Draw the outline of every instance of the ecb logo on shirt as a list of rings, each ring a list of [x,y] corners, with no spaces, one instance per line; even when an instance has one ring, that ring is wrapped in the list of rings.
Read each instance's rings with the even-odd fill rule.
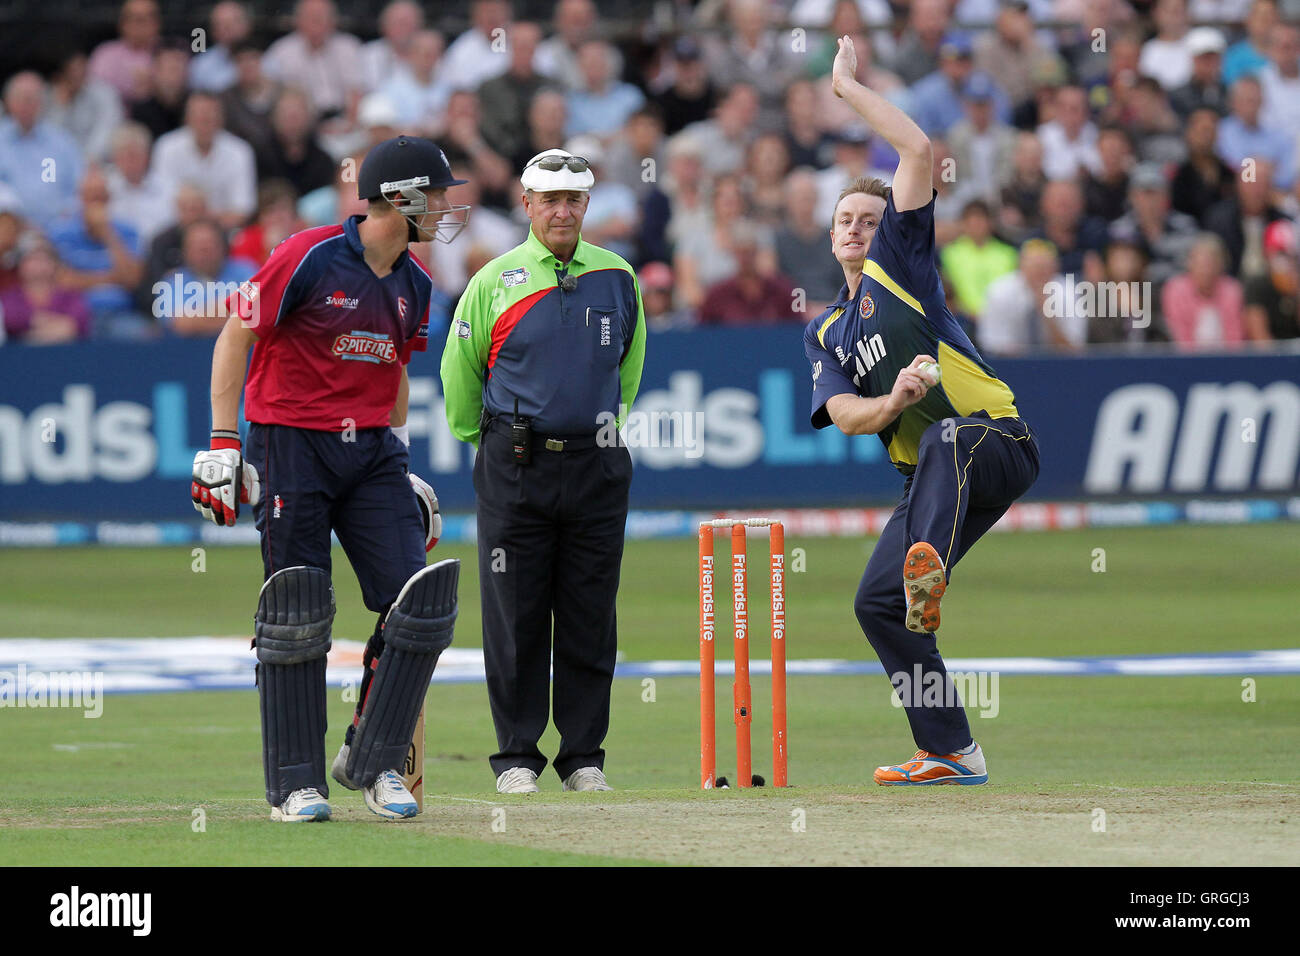
[[[869,319],[874,315],[875,307],[874,301],[869,293],[864,291],[859,308],[861,319]]]

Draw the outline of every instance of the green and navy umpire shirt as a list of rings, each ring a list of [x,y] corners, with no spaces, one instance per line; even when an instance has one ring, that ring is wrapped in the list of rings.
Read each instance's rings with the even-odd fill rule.
[[[364,216],[351,216],[344,224],[316,227],[296,233],[279,243],[259,271],[233,294],[229,305],[256,335],[244,396],[245,418],[250,422],[325,431],[387,427],[399,391],[402,367],[410,361],[413,352],[426,350],[433,279],[418,259],[403,250],[386,276],[379,278],[366,261],[357,226]]]
[[[626,409],[632,406],[640,383],[644,359],[646,327],[640,291],[632,267],[620,256],[580,239],[566,268],[529,229],[527,240],[486,265],[472,277],[457,306],[444,349],[441,372],[448,424],[457,439],[478,444],[482,412],[510,419],[518,399],[519,415],[531,417],[535,434],[596,435],[606,412],[622,423]],[[566,292],[559,283],[565,274],[576,279],[575,291]]]
[[[941,381],[878,434],[893,464],[906,476],[915,470],[922,433],[934,422],[984,411],[992,418],[1018,417],[1013,392],[984,361],[947,307],[935,256],[934,195],[926,206],[898,213],[891,194],[870,246],[856,294],[850,294],[846,283],[836,302],[807,325],[804,335],[805,351],[811,366],[813,385],[811,423],[817,429],[833,424],[825,405],[837,393],[877,398],[891,393],[899,371],[908,366],[919,353],[933,355],[940,365]]]

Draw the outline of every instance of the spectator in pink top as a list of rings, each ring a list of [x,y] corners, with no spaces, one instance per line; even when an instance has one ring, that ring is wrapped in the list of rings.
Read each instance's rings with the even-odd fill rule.
[[[31,244],[22,254],[18,268],[18,284],[0,294],[0,307],[5,331],[11,341],[20,341],[30,344],[55,344],[88,337],[91,325],[91,314],[85,299],[78,291],[59,282],[59,259],[52,246],[43,239]]]
[[[1215,234],[1203,233],[1191,247],[1187,259],[1187,271],[1168,280],[1161,293],[1161,303],[1164,319],[1173,341],[1183,350],[1220,346],[1239,347],[1243,340],[1243,291],[1241,283],[1235,278],[1226,274],[1227,254],[1222,240]]]
[[[158,7],[154,0],[125,0],[119,16],[119,39],[100,44],[93,52],[88,67],[90,76],[111,85],[126,103],[130,103],[147,98],[150,94],[149,79],[154,55],[159,43],[161,21]]]

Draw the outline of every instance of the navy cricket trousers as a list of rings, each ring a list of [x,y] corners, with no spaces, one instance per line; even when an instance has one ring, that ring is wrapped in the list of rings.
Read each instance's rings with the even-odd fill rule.
[[[936,635],[912,632],[905,627],[906,599],[902,576],[906,552],[919,540],[935,546],[948,573],[973,545],[1037,479],[1040,461],[1037,440],[1021,418],[997,418],[978,413],[974,416],[949,419],[932,424],[922,435],[917,465],[868,562],[855,599],[856,616],[893,685],[900,687],[899,674],[914,687],[917,664],[927,686],[930,674],[941,675],[944,704],[921,704],[902,695],[917,748],[942,755],[969,746],[972,736],[967,718],[937,647]]]
[[[331,572],[331,529],[336,534],[356,574],[367,609],[383,615],[406,581],[426,564],[422,520],[407,476],[409,452],[389,428],[361,429],[354,433],[314,431],[287,426],[250,424],[245,458],[258,469],[262,484],[262,499],[253,512],[260,535],[265,577],[287,567],[307,565]]]

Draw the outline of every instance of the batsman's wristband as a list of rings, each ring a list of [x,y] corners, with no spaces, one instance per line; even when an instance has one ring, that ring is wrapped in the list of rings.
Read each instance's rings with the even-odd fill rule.
[[[405,446],[409,448],[410,442],[409,425],[404,424],[399,426],[389,426],[392,432]]]
[[[222,430],[213,429],[210,434],[210,450],[229,449],[241,450],[241,444],[238,431]]]

